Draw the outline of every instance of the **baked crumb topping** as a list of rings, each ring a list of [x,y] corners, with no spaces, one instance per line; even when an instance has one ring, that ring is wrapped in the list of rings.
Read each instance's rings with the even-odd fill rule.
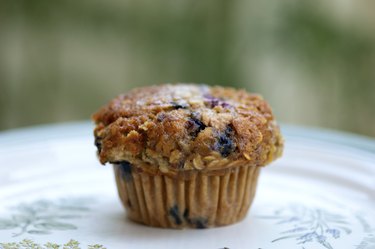
[[[264,166],[281,155],[283,148],[283,140],[278,126],[275,121],[270,107],[261,96],[232,88],[225,87],[188,84],[164,85],[139,88],[130,91],[117,97],[92,116],[96,126],[94,132],[100,163],[127,161],[141,170],[155,173],[159,171],[166,174],[195,169],[208,171],[224,169],[242,165],[257,166]]]

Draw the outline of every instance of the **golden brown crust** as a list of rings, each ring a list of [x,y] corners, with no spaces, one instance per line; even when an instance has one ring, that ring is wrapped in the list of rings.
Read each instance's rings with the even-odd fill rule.
[[[232,88],[217,87],[209,87],[205,85],[182,84],[172,85],[166,85],[138,88],[119,96],[92,116],[96,126],[94,133],[101,163],[127,161],[134,165],[138,165],[145,171],[153,171],[157,169],[166,174],[180,171],[193,169],[207,171],[222,169],[243,165],[264,166],[281,155],[283,147],[283,141],[269,105],[265,102],[261,96]]]

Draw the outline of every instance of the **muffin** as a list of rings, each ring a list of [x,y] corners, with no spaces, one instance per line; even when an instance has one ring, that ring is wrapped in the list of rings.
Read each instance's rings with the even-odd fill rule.
[[[94,132],[99,159],[102,164],[109,163],[113,165],[119,195],[130,219],[145,225],[168,228],[206,228],[227,225],[240,221],[245,217],[254,197],[260,169],[280,156],[283,149],[283,140],[278,126],[275,121],[270,107],[261,96],[232,88],[190,84],[165,85],[137,88],[117,97],[92,116],[96,126]]]

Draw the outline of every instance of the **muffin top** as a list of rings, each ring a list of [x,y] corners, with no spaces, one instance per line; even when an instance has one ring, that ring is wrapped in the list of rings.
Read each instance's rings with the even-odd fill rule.
[[[119,163],[123,161],[130,162],[140,170],[173,174],[180,171],[195,170],[209,171],[247,165],[252,166],[264,166],[281,155],[283,147],[283,141],[278,127],[275,121],[270,107],[261,96],[232,88],[214,86],[186,84],[165,85],[137,88],[117,97],[92,116],[96,126],[94,132],[100,163]]]

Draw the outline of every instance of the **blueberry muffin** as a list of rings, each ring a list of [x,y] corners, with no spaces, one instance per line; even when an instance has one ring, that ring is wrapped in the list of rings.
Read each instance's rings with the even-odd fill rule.
[[[188,84],[165,85],[137,88],[117,97],[92,116],[96,126],[94,132],[99,159],[102,164],[109,163],[113,164],[120,198],[127,211],[127,215],[131,220],[151,226],[171,228],[182,228],[186,227],[203,228],[227,225],[239,221],[245,217],[254,197],[258,177],[260,169],[280,156],[283,149],[283,140],[270,108],[261,96],[244,91],[225,87]]]

